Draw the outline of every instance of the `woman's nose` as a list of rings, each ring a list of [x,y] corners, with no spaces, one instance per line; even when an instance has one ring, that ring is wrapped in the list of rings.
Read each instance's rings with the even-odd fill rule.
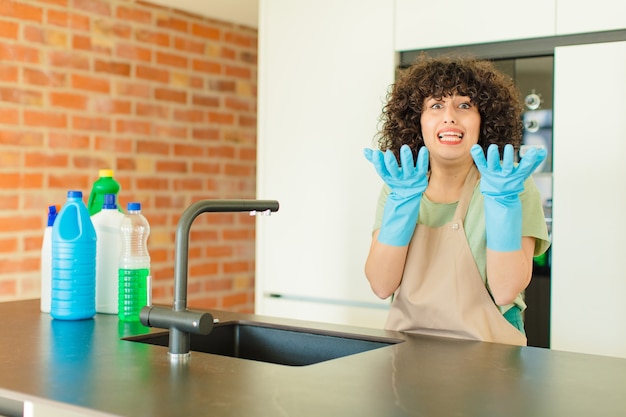
[[[444,115],[444,123],[450,123],[455,124],[456,122],[456,116],[455,109],[451,106],[447,106]]]

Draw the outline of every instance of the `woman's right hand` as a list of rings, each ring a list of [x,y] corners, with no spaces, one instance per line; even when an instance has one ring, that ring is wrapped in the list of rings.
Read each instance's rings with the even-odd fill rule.
[[[376,171],[381,178],[390,188],[391,192],[388,197],[383,214],[383,221],[377,241],[393,246],[406,246],[410,241],[416,225],[421,198],[428,185],[428,174],[429,156],[428,149],[424,146],[420,149],[416,162],[414,163],[412,151],[408,145],[403,145],[400,150],[400,157],[401,165],[398,165],[395,155],[389,149],[384,153],[378,150],[365,149],[364,156],[373,164]]]
[[[398,165],[395,155],[389,149],[384,153],[379,150],[374,150],[367,148],[364,151],[365,157],[373,164],[376,171],[383,181],[390,187],[391,191],[401,198],[409,198],[417,194],[422,194],[425,190],[428,184],[427,174],[429,158],[428,150],[424,145],[419,151],[416,164],[414,163],[412,151],[408,145],[403,145],[400,150],[400,154],[401,166]]]

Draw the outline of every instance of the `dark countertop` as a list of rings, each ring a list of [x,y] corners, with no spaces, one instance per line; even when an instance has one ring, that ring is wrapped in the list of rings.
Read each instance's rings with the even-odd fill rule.
[[[222,321],[243,319],[406,339],[402,343],[308,366],[287,366],[195,352],[187,364],[171,365],[165,347],[120,340],[124,336],[145,332],[146,328],[120,323],[116,316],[98,315],[92,321],[60,322],[39,311],[39,300],[0,303],[0,390],[57,401],[121,416],[256,416],[357,416],[361,417],[426,416],[530,416],[534,417],[611,416],[626,415],[626,359],[433,337],[225,312],[211,312]]]

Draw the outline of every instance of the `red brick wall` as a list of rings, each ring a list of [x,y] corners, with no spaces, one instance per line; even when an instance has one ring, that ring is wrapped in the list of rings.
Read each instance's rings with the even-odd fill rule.
[[[255,198],[257,30],[132,0],[0,0],[0,301],[40,296],[39,257],[48,204],[64,204],[67,190],[76,189],[87,195],[101,168],[111,168],[122,187],[120,202],[124,208],[129,201],[140,201],[152,228],[149,244],[154,282],[154,302],[171,304],[173,291],[174,245],[176,224],[183,209],[198,199]],[[189,279],[190,307],[252,311],[254,306],[254,219],[245,214],[202,214],[193,225],[190,242]]]

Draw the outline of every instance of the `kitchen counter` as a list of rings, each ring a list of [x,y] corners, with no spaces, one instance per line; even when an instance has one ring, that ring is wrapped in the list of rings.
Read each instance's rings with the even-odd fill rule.
[[[0,303],[0,397],[3,392],[83,407],[104,414],[122,416],[255,416],[357,416],[361,417],[424,416],[536,416],[626,416],[626,359],[443,338],[216,311],[210,312],[221,321],[242,319],[402,339],[401,343],[307,366],[287,366],[210,354],[194,352],[187,363],[172,365],[164,347],[122,340],[122,337],[163,330],[119,322],[116,316],[98,314],[93,320],[66,322],[51,319],[49,315],[40,313],[38,300]]]

